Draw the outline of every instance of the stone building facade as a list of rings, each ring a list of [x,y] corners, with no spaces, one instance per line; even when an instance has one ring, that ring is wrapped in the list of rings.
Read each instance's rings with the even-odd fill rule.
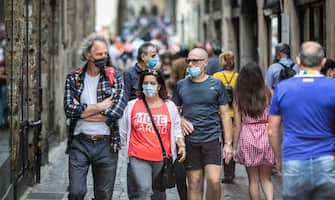
[[[6,66],[8,77],[8,90],[10,129],[10,151],[8,162],[0,168],[0,177],[10,177],[5,179],[0,178],[0,199],[18,199],[27,186],[38,182],[39,176],[39,164],[48,163],[48,152],[51,145],[57,145],[57,142],[66,138],[66,125],[63,109],[63,92],[66,74],[73,68],[82,64],[77,53],[77,49],[83,37],[94,31],[95,21],[95,2],[88,0],[59,1],[55,0],[38,0],[34,1],[4,0],[1,5],[5,12],[4,19],[8,39],[6,47]]]
[[[274,54],[274,46],[279,42],[287,42],[291,47],[291,57],[294,59],[298,52],[301,42],[308,40],[314,40],[320,42],[325,48],[328,57],[335,59],[335,40],[334,36],[335,28],[335,1],[331,0],[191,0],[179,0],[176,8],[180,14],[177,17],[177,28],[180,21],[180,15],[188,16],[190,20],[183,20],[183,27],[187,27],[186,31],[182,28],[177,29],[177,33],[180,42],[185,38],[192,38],[192,41],[198,41],[204,44],[208,41],[220,46],[224,50],[231,50],[235,52],[236,56],[237,70],[250,61],[254,61],[258,62],[264,71],[272,62]],[[186,5],[192,7],[191,11],[187,10]],[[199,13],[195,17],[193,13]]]
[[[272,60],[271,49],[274,46],[271,44],[274,37],[279,42],[284,42],[289,44],[291,48],[291,56],[293,59],[298,55],[299,47],[303,41],[312,40],[317,41],[322,44],[326,51],[327,57],[335,59],[335,41],[334,37],[335,31],[335,15],[333,11],[335,8],[335,2],[331,0],[297,0],[293,1],[289,0],[257,0],[259,32],[258,37],[259,56],[259,61],[265,70]],[[274,25],[270,23],[274,21],[279,21]]]

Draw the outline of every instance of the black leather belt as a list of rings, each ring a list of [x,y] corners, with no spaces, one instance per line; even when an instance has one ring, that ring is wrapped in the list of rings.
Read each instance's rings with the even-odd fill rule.
[[[108,139],[110,138],[110,135],[90,135],[82,133],[81,133],[78,135],[77,136],[81,137],[94,141]]]

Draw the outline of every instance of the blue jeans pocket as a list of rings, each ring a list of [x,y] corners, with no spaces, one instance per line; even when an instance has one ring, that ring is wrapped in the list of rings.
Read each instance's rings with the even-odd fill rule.
[[[283,199],[294,199],[297,194],[302,195],[304,194],[304,191],[306,191],[306,187],[308,187],[308,182],[306,182],[308,174],[305,170],[307,166],[308,165],[305,165],[304,161],[299,161],[295,160],[291,161],[287,161],[283,163],[282,185],[282,187]]]
[[[317,186],[324,185],[330,186],[333,188],[335,188],[335,160],[333,156],[325,156],[316,160],[315,164],[314,162],[314,167],[319,173],[316,172],[318,176],[316,177],[314,181]]]

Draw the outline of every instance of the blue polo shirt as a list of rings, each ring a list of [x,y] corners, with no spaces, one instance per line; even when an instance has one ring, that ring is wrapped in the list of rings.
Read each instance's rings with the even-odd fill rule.
[[[283,157],[283,161],[292,160],[302,160],[334,154],[335,146],[335,80],[327,78],[318,73],[315,75],[304,75],[303,71],[300,74],[286,80],[280,82],[275,89],[270,108],[270,115],[279,115],[282,117],[283,125],[283,141],[282,145]]]
[[[172,98],[172,100],[177,106],[181,106],[183,111],[183,116],[193,124],[194,130],[190,135],[186,136],[186,140],[195,143],[204,143],[213,141],[219,138],[222,134],[222,127],[221,120],[219,112],[219,106],[228,103],[229,97],[221,81],[210,76],[205,81],[201,82],[193,82],[190,78],[186,78],[177,82]]]

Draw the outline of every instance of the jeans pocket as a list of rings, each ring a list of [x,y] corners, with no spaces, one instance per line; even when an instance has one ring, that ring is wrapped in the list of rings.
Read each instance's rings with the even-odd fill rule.
[[[287,194],[289,196],[293,195],[291,194],[294,193],[300,193],[298,192],[304,190],[305,185],[304,180],[304,174],[283,174],[282,180],[283,194]]]
[[[328,157],[323,157],[318,160],[315,163],[314,168],[318,170],[320,175],[319,178],[315,181],[319,184],[329,184],[335,186],[335,160],[333,156],[326,156]]]
[[[308,186],[308,182],[306,182],[308,174],[305,170],[306,166],[305,163],[298,161],[289,161],[283,163],[282,185],[283,198],[284,197],[293,197],[297,194],[303,194],[306,189]]]

